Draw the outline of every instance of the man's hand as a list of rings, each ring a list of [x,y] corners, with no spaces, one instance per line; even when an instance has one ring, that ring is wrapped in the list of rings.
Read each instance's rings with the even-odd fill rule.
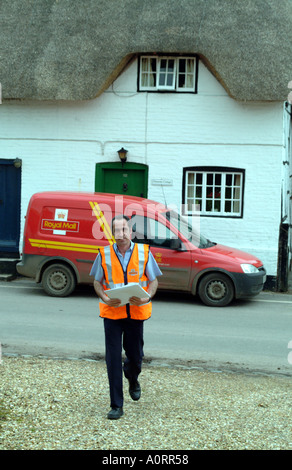
[[[130,304],[138,306],[141,305],[148,303],[155,294],[158,286],[158,282],[157,279],[153,279],[155,280],[149,282],[148,291],[149,296],[150,294],[150,298],[148,297],[141,298],[134,296],[129,299],[130,303]]]
[[[98,281],[94,280],[94,287],[95,291],[104,303],[111,307],[117,307],[120,305],[121,301],[121,300],[116,298],[112,299],[109,298],[106,294],[102,286]]]
[[[105,294],[102,298],[103,302],[107,304],[108,306],[113,307],[118,307],[120,305],[121,301],[120,299],[115,298],[111,299],[106,295]]]
[[[151,299],[147,298],[149,297],[141,298],[134,296],[132,296],[129,300],[130,304],[135,305],[137,306],[142,305],[146,303]]]
[[[121,304],[121,300],[116,298],[114,299],[110,299],[106,294],[102,286],[98,281],[94,280],[94,287],[95,291],[104,303],[111,307],[117,307]],[[141,298],[134,296],[132,296],[129,300],[130,304],[138,306],[145,304],[149,302],[149,298],[147,297]],[[154,280],[149,282],[149,285],[148,292],[151,297],[152,298],[156,292],[158,284],[158,283],[157,279]]]

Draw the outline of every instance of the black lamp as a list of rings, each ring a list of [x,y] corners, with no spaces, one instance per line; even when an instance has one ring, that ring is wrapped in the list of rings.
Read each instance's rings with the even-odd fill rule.
[[[122,163],[125,163],[127,160],[127,155],[128,151],[122,147],[118,152],[117,152]]]

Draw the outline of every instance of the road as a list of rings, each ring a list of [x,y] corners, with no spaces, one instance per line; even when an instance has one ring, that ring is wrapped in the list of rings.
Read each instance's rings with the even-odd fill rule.
[[[251,300],[239,300],[225,308],[213,308],[202,305],[199,299],[186,295],[162,292],[157,294],[153,304],[153,317],[145,323],[145,359],[154,363],[174,363],[189,367],[195,367],[212,370],[230,370],[292,375],[292,294],[263,293]],[[92,288],[82,287],[72,296],[65,298],[53,298],[46,295],[40,286],[27,279],[22,279],[11,282],[0,282],[0,338],[2,354],[39,355],[53,357],[93,358],[104,357],[104,345],[103,322],[98,316],[98,302]]]

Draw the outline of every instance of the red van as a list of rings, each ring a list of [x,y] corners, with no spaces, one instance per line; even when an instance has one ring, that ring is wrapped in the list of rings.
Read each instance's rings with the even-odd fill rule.
[[[111,220],[118,213],[123,213],[131,218],[134,241],[138,243],[148,243],[155,258],[163,274],[159,279],[159,289],[182,291],[198,294],[204,304],[212,306],[226,306],[234,299],[256,295],[262,290],[266,276],[266,272],[261,261],[250,254],[209,241],[186,219],[173,210],[157,202],[142,198],[102,193],[44,192],[32,195],[27,211],[24,232],[22,259],[17,266],[18,273],[24,276],[35,278],[49,295],[62,297],[70,295],[79,283],[91,284],[94,280],[89,275],[91,266],[97,255],[99,247],[115,242],[111,230]]]

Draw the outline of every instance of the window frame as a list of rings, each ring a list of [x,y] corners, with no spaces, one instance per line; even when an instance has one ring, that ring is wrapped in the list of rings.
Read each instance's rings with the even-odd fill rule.
[[[171,249],[171,238],[177,238],[177,234],[171,228],[166,225],[166,220],[159,220],[144,214],[137,213],[131,218],[131,222],[133,229],[132,233],[133,235],[132,241],[136,243],[148,244],[151,247],[156,248],[160,248]],[[139,238],[136,237],[137,232],[139,233]],[[143,228],[143,235],[140,230],[138,230]]]
[[[182,196],[184,215],[199,215],[204,217],[237,218],[243,218],[244,204],[245,172],[245,170],[241,168],[230,167],[206,166],[193,166],[183,168],[183,179]],[[201,186],[202,190],[201,197],[196,199],[202,199],[203,202],[201,210],[188,210],[188,199],[192,199],[188,195],[188,175],[193,172],[194,174],[203,173],[202,184],[196,186],[196,182],[194,180],[194,192],[193,196],[194,205],[196,200],[195,191],[196,187]],[[214,180],[214,175],[221,174],[221,185],[213,185],[213,190],[220,187],[220,211],[214,211],[214,202],[217,196],[207,197],[207,189],[212,185],[208,185],[206,180],[208,174],[213,174],[213,182]],[[227,212],[225,209],[225,202],[235,203],[235,202],[239,201],[239,212]],[[232,195],[230,197],[226,197],[226,189],[231,188],[230,194],[238,188],[240,192],[239,197],[234,198]],[[240,175],[241,179],[241,183],[239,187],[234,185],[234,175]],[[226,185],[226,179],[226,175],[232,175],[232,185]],[[212,211],[206,210],[206,203],[207,201],[212,203]],[[225,177],[223,182],[222,175]]]
[[[138,56],[138,67],[137,88],[139,92],[153,92],[157,93],[161,92],[180,93],[188,93],[195,94],[197,93],[198,75],[198,56],[194,54],[186,55],[157,54],[156,54],[142,54]],[[179,87],[179,76],[182,75],[179,68],[179,60],[185,60],[187,65],[188,58],[194,61],[193,66],[193,87]],[[159,80],[163,72],[161,70],[161,63],[163,60],[167,60],[168,64],[170,60],[174,60],[174,68],[173,85],[159,85]],[[143,73],[150,75],[151,72],[149,68],[149,64],[151,60],[156,60],[155,81],[155,85],[151,86],[148,83],[146,87],[142,85],[142,77]],[[147,59],[147,70],[143,71],[142,62],[143,59]],[[190,75],[186,66],[185,81],[187,84],[187,76]]]

